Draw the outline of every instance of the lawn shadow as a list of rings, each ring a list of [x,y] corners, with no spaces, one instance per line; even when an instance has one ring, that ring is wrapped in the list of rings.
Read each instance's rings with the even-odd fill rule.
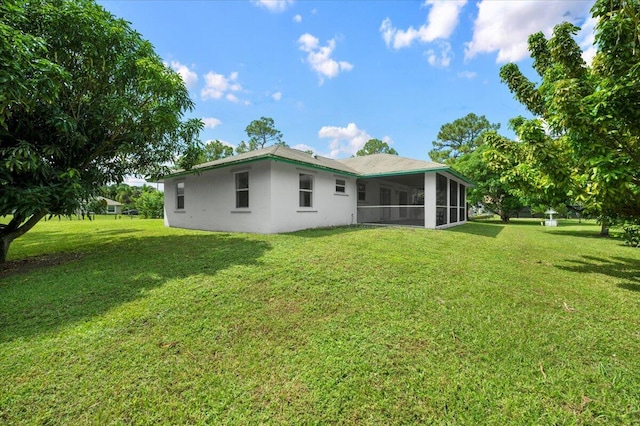
[[[448,232],[452,232],[483,236],[492,238],[496,238],[504,228],[506,225],[501,222],[491,221],[483,221],[479,222],[467,222],[466,224],[445,229]]]
[[[608,259],[600,258],[592,256],[583,256],[581,260],[568,260],[569,265],[556,265],[557,268],[564,270],[581,274],[584,273],[593,273],[606,275],[621,280],[617,285],[618,287],[633,291],[640,291],[640,260],[636,259],[620,257],[612,257]]]
[[[285,234],[288,235],[306,238],[317,238],[354,232],[361,231],[367,229],[374,228],[364,225],[357,224],[359,225],[351,225],[330,227],[326,227],[314,228],[290,232]]]
[[[571,236],[575,237],[596,239],[609,238],[615,238],[610,236],[601,236],[598,230],[591,229],[577,230],[572,230],[552,229],[546,228],[545,231],[549,234],[563,236]]]
[[[251,265],[260,263],[260,258],[272,247],[266,242],[245,237],[211,233],[200,235],[177,235],[136,238],[124,244],[120,241],[105,242],[100,253],[93,251],[23,273],[17,272],[4,277],[0,283],[0,342],[47,333],[101,314],[117,306],[145,297],[146,292],[161,286],[171,280],[197,275],[213,275],[235,265]]]

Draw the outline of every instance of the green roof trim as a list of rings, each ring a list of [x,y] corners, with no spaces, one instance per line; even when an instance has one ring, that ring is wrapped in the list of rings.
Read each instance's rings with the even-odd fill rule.
[[[423,173],[442,172],[448,173],[470,185],[475,186],[474,182],[446,165],[384,154],[376,154],[364,157],[354,157],[342,160],[338,160],[310,154],[295,149],[279,146],[272,146],[260,150],[242,154],[225,158],[206,163],[189,170],[179,170],[164,176],[158,181],[189,175],[196,175],[207,171],[243,165],[265,160],[277,161],[296,166],[323,171],[356,178],[375,178],[412,175]],[[366,173],[367,170],[377,171],[373,173]]]
[[[200,174],[201,172],[245,164],[251,163],[264,160],[271,160],[313,169],[321,170],[353,177],[358,177],[359,175],[355,173],[323,166],[285,158],[275,155],[269,153],[264,155],[233,161],[233,160],[219,164],[201,167],[196,167],[190,170],[184,170],[164,176],[158,181],[164,181],[164,179],[184,176],[189,175]]]
[[[475,182],[472,181],[458,172],[450,168],[446,167],[440,167],[442,168],[426,169],[420,169],[403,171],[369,174],[361,174],[357,177],[364,178],[370,178],[387,177],[407,175],[422,173],[442,172],[446,172],[471,185],[475,186]]]

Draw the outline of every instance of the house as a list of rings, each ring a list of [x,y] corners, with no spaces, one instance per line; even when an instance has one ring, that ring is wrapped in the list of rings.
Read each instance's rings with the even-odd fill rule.
[[[104,197],[98,196],[99,197],[95,197],[99,200],[104,200],[106,203],[106,213],[109,214],[121,214],[122,212],[122,203],[120,203],[114,200],[109,199]]]
[[[337,160],[319,156],[282,146],[272,146],[266,148],[202,164],[189,171],[177,171],[163,178],[165,190],[165,225],[173,227],[232,232],[277,233],[320,227],[351,225],[360,223],[409,225],[437,229],[466,223],[466,189],[473,183],[446,165],[385,154],[381,154]]]

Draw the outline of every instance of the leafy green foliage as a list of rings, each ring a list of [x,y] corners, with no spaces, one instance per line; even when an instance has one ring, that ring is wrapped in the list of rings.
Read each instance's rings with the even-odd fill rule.
[[[592,10],[593,16],[599,20],[596,29],[596,42],[598,51],[590,68],[584,63],[579,46],[573,38],[579,28],[567,22],[556,26],[552,37],[547,40],[541,32],[528,38],[535,69],[543,81],[537,86],[524,77],[515,64],[508,64],[501,69],[500,75],[518,100],[543,121],[549,136],[541,137],[542,121],[520,120],[519,131],[520,140],[527,145],[527,167],[541,169],[557,189],[563,188],[604,218],[611,220],[640,217],[640,93],[639,4],[637,0],[623,1],[597,0]],[[538,187],[549,190],[552,185],[538,182]],[[546,195],[555,198],[554,191],[547,191]]]
[[[203,162],[207,162],[216,160],[228,157],[234,154],[233,148],[231,146],[223,144],[220,140],[213,140],[215,141],[210,141],[204,146],[203,151]]]
[[[623,226],[624,233],[623,236],[624,239],[627,244],[633,247],[640,247],[640,225],[636,224],[628,223]]]
[[[273,119],[268,117],[261,117],[260,119],[254,120],[247,126],[245,130],[249,138],[249,142],[242,141],[236,148],[236,153],[242,153],[264,148],[270,144],[286,146],[288,145],[282,140],[283,136],[281,132],[275,128]]]
[[[398,153],[395,149],[390,147],[386,142],[374,138],[366,142],[362,149],[357,151],[356,156],[362,156],[375,154],[382,153],[394,155],[398,155]]]
[[[433,148],[429,153],[430,158],[434,161],[451,165],[461,155],[472,152],[483,143],[482,136],[484,132],[492,130],[499,130],[500,123],[490,123],[484,115],[478,117],[475,113],[471,113],[466,116],[455,120],[453,122],[442,125],[436,140],[432,142]]]
[[[164,193],[160,191],[143,192],[137,200],[135,204],[140,214],[144,218],[150,218],[152,219],[164,217]]]
[[[121,19],[117,19],[91,0],[68,0],[34,1],[17,0],[3,3],[0,10],[0,55],[4,63],[0,75],[0,216],[12,215],[9,223],[0,225],[1,264],[12,240],[22,235],[47,214],[68,214],[74,212],[82,201],[91,197],[104,184],[121,181],[128,174],[156,176],[167,170],[166,164],[174,161],[176,157],[198,145],[197,136],[203,125],[200,120],[182,120],[183,114],[194,106],[178,73],[165,66],[150,44]]]
[[[475,183],[475,187],[467,188],[467,202],[473,205],[481,204],[487,209],[498,214],[503,222],[509,222],[511,216],[525,206],[522,195],[516,191],[511,182],[504,180],[502,171],[498,168],[492,167],[487,160],[487,153],[489,146],[481,143],[476,149],[471,152],[461,155],[455,162],[454,168],[467,176]],[[497,138],[503,138],[494,132],[490,132]]]
[[[102,214],[106,213],[107,209],[107,204],[106,200],[102,199],[94,198],[87,203],[86,207],[86,211],[88,212],[92,212],[96,214]]]

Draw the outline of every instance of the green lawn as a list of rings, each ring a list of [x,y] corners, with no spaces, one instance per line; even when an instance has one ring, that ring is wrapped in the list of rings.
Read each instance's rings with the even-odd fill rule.
[[[541,227],[537,221],[516,221],[506,226],[494,222],[474,223],[444,231],[394,228],[346,228],[267,236],[167,229],[157,220],[99,218],[95,221],[49,220],[14,242],[8,257],[28,272],[10,271],[0,278],[0,424],[322,424],[636,424],[640,423],[640,250],[624,246],[620,240],[597,238],[598,225],[563,221],[557,229]]]

